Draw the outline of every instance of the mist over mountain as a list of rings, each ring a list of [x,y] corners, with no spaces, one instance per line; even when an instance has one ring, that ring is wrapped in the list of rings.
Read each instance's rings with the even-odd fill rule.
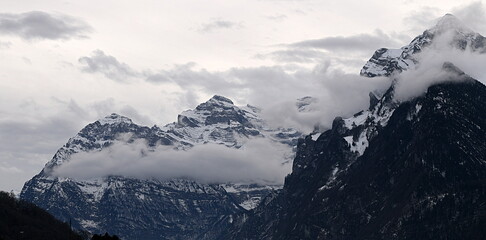
[[[125,239],[447,239],[480,239],[485,234],[486,164],[486,109],[483,62],[486,51],[486,38],[470,29],[448,13],[432,28],[412,40],[410,44],[399,49],[378,49],[363,67],[358,77],[338,74],[357,84],[364,79],[363,86],[345,88],[335,78],[337,91],[328,94],[344,100],[335,106],[346,113],[358,107],[362,109],[354,114],[335,118],[329,125],[329,102],[311,95],[297,100],[282,98],[262,109],[251,105],[235,106],[232,100],[218,95],[178,115],[177,122],[162,126],[141,126],[124,116],[113,114],[89,124],[60,148],[39,174],[25,184],[21,194],[22,199],[35,203],[63,221],[72,219],[75,227],[89,231],[114,233]],[[373,86],[367,100],[363,101],[363,90]]]
[[[421,61],[434,52],[440,56],[442,48],[434,49],[436,40],[441,41],[440,34],[444,32],[457,33],[447,42],[437,44],[451,48],[458,48],[469,56],[472,52],[484,53],[484,37],[467,29],[467,34],[463,34],[465,29],[455,17],[446,14],[439,22],[437,26],[414,39],[410,45],[398,50],[379,49],[362,69],[361,74],[371,77],[383,75],[390,76],[393,85],[385,92],[371,93],[370,107],[349,118],[335,118],[332,129],[320,134],[318,138],[309,136],[299,141],[297,155],[293,163],[292,173],[286,178],[283,190],[264,199],[261,204],[250,213],[237,219],[218,239],[460,239],[481,239],[485,236],[486,222],[485,206],[486,188],[484,181],[486,174],[486,146],[484,141],[486,122],[486,87],[480,82],[470,77],[453,64],[438,57],[433,58],[441,63],[438,68],[433,69],[428,61]],[[404,82],[414,78],[411,83]]]
[[[291,128],[271,128],[260,115],[260,109],[250,105],[239,107],[234,105],[230,99],[217,95],[192,110],[187,110],[178,115],[177,122],[161,127],[148,127],[135,124],[131,119],[114,113],[88,125],[66,143],[34,178],[26,183],[21,193],[21,198],[37,204],[64,221],[72,220],[74,227],[93,232],[111,232],[128,239],[197,239],[211,226],[217,222],[255,207],[266,194],[282,187],[284,177],[289,174],[297,140],[303,134]],[[294,108],[303,107],[308,103],[298,101]]]

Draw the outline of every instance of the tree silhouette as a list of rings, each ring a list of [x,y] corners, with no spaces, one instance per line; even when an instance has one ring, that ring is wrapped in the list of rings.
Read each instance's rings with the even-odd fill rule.
[[[92,240],[120,240],[120,238],[116,235],[111,236],[107,233],[103,234],[105,235],[100,235],[96,234],[90,239]]]
[[[70,229],[69,225],[58,220],[44,210],[31,203],[21,200],[15,198],[13,194],[0,191],[0,240],[14,240],[18,239],[41,240],[47,239],[52,240],[64,240],[68,238],[71,240],[82,240],[81,236]]]

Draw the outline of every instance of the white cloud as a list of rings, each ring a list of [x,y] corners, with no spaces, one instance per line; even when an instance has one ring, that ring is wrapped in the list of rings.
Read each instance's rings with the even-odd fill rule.
[[[461,75],[460,71],[486,84],[486,68],[483,67],[486,62],[486,54],[481,49],[474,51],[470,48],[463,50],[451,47],[453,35],[449,32],[446,32],[434,38],[433,44],[416,56],[419,63],[417,68],[403,72],[398,76],[398,80],[395,97],[399,101],[405,101],[421,95],[425,93],[428,87],[438,83],[452,81],[462,81],[466,79],[466,75]],[[457,68],[458,72],[449,68],[444,68],[444,63],[450,63]]]
[[[282,184],[284,178],[291,170],[291,164],[283,164],[286,155],[291,154],[287,146],[264,139],[254,139],[248,141],[241,149],[229,148],[223,145],[213,144],[198,145],[187,151],[174,150],[169,146],[160,146],[155,149],[149,149],[144,141],[139,140],[129,144],[118,142],[102,151],[74,154],[69,161],[55,169],[54,174],[58,176],[69,177],[79,179],[85,179],[117,175],[146,179],[153,178],[163,179],[178,178],[188,178],[207,183],[244,182],[246,183]]]

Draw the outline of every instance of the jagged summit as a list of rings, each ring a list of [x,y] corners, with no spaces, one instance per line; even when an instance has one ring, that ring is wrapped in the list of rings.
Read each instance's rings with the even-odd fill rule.
[[[103,118],[98,120],[98,121],[101,125],[112,124],[117,124],[124,123],[131,124],[133,123],[132,120],[127,117],[123,116],[120,115],[116,113],[113,113]]]
[[[207,101],[198,105],[195,109],[201,111],[206,110],[211,111],[215,111],[215,107],[217,109],[221,108],[225,109],[229,109],[235,107],[235,106],[232,100],[223,96],[217,95],[215,95]]]
[[[230,99],[220,95],[214,95],[210,100],[209,98],[208,102],[223,102],[231,104],[235,104]]]
[[[298,139],[302,134],[294,129],[273,128],[265,123],[256,106],[235,106],[231,100],[222,96],[216,95],[194,109],[188,110],[180,114],[178,122],[159,127],[140,126],[123,116],[114,113],[87,125],[60,148],[40,173],[25,184],[20,197],[44,208],[63,221],[73,220],[73,227],[94,232],[114,232],[126,239],[202,239],[202,234],[219,222],[225,223],[237,213],[243,212],[256,206],[261,198],[274,189],[281,187],[279,183],[258,184],[221,182],[221,184],[208,184],[192,179],[179,179],[187,177],[183,175],[178,178],[161,180],[157,179],[137,179],[132,177],[114,176],[102,176],[85,179],[74,179],[55,170],[66,162],[80,161],[76,154],[97,153],[119,145],[146,143],[151,151],[190,151],[194,147],[210,144],[224,145],[229,148],[240,148],[252,140],[267,140],[277,143],[282,143],[282,164],[288,164],[293,157],[293,151]],[[263,155],[261,161],[268,160]],[[132,163],[137,164],[136,158]]]
[[[187,110],[178,115],[178,126],[196,127],[212,125],[219,124],[227,124],[227,125],[235,123],[242,125],[248,126],[250,116],[253,111],[250,109],[247,111],[245,111],[244,107],[239,107],[235,106],[233,102],[229,99],[220,95],[216,95],[207,101],[198,105],[194,110]]]
[[[447,14],[439,19],[435,26],[425,31],[420,35],[413,39],[410,44],[398,49],[390,49],[384,48],[378,49],[360,71],[360,75],[368,77],[387,76],[407,70],[412,69],[418,66],[420,60],[417,54],[422,52],[426,49],[433,49],[437,51],[442,51],[452,49],[457,49],[465,51],[467,49],[475,52],[486,53],[486,38],[470,29],[456,17],[451,14]]]
[[[385,93],[370,93],[370,109],[361,111],[348,118],[336,117],[331,128],[319,135],[310,135],[299,141],[291,175],[286,176],[284,189],[277,194],[270,196],[249,214],[232,220],[232,225],[218,239],[404,239],[484,239],[486,224],[485,204],[477,199],[486,199],[484,184],[478,184],[486,175],[486,147],[484,139],[486,126],[485,85],[471,78],[447,59],[439,59],[435,62],[442,64],[442,72],[436,76],[440,82],[428,87],[424,95],[405,101],[395,101],[395,87],[400,78],[391,78],[393,82]],[[451,49],[485,52],[486,40],[479,34],[468,31],[455,16],[448,14],[439,20],[438,24],[413,40],[410,44],[399,49],[378,49],[360,73],[369,77],[397,74],[420,64],[418,54],[427,48],[440,51]],[[301,102],[308,102],[309,98],[301,98]],[[416,76],[419,82],[423,76]]]

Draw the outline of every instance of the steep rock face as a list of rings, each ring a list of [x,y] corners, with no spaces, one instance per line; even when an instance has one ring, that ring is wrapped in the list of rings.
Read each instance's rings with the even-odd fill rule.
[[[430,87],[425,96],[401,104],[395,108],[387,123],[369,141],[369,145],[362,154],[352,151],[352,145],[345,140],[346,128],[341,119],[337,119],[332,129],[320,135],[315,142],[310,136],[300,142],[292,174],[287,178],[283,191],[269,202],[265,202],[224,234],[222,238],[247,239],[465,239],[481,239],[486,232],[486,216],[485,212],[486,186],[484,182],[486,174],[486,146],[484,142],[486,123],[486,86],[469,78],[462,83],[445,83]]]
[[[423,34],[416,37],[410,44],[399,49],[392,49],[382,48],[377,50],[361,70],[360,74],[367,77],[384,76],[389,76],[394,73],[398,73],[408,69],[414,68],[417,64],[419,60],[417,55],[427,49],[433,47],[438,48],[468,50],[484,53],[486,52],[486,38],[470,29],[454,16],[449,13],[439,20],[436,26],[423,32]]]
[[[486,86],[471,78],[450,63],[445,63],[442,70],[448,72],[449,77],[430,87],[423,96],[403,102],[395,101],[394,96],[398,78],[391,78],[391,87],[384,93],[370,93],[370,107],[349,118],[335,118],[331,129],[319,135],[310,135],[299,141],[292,172],[286,179],[284,187],[281,191],[263,200],[261,204],[248,213],[238,215],[230,226],[218,235],[218,239],[482,239],[486,234],[486,186],[485,182],[486,176]],[[447,48],[485,52],[485,38],[463,26],[454,16],[446,15],[435,28],[428,30],[413,40],[411,44],[399,50],[379,49],[362,69],[361,74],[369,77],[393,75],[420,65],[418,55],[422,50],[445,43]]]
[[[198,144],[211,143],[223,144],[230,147],[241,147],[249,137],[265,137],[288,145],[294,147],[301,133],[293,129],[287,128],[279,128],[275,129],[268,126],[260,115],[261,109],[250,105],[239,107],[235,106],[231,100],[221,96],[216,95],[206,102],[199,105],[193,110],[187,110],[178,115],[178,122],[170,124],[161,128],[161,132],[166,134],[182,144],[178,147],[184,149]]]
[[[69,179],[57,179],[35,178],[26,184],[45,184],[50,186],[41,193],[28,190],[23,193],[22,198],[29,199],[45,208],[56,217],[63,220],[72,220],[73,227],[94,232],[109,232],[118,233],[126,239],[197,239],[197,235],[209,225],[222,217],[243,211],[234,199],[221,187],[217,185],[206,185],[191,181],[180,179],[174,179],[169,181],[143,180],[118,177],[110,177],[89,181],[77,181]]]
[[[126,239],[198,239],[200,234],[204,233],[206,228],[223,219],[228,220],[231,215],[243,212],[256,206],[262,197],[280,186],[236,183],[205,184],[190,180],[178,179],[161,180],[111,176],[85,179],[74,179],[55,175],[55,169],[64,163],[70,161],[72,156],[78,153],[97,152],[119,143],[129,144],[141,140],[147,144],[149,149],[156,151],[161,144],[180,151],[189,151],[193,146],[207,143],[220,144],[230,147],[239,148],[251,139],[262,138],[286,144],[290,152],[301,134],[293,129],[271,129],[259,115],[259,109],[251,106],[237,107],[228,99],[221,96],[215,96],[208,101],[179,115],[178,122],[161,127],[154,126],[150,128],[135,124],[128,118],[113,114],[88,125],[59,149],[52,159],[39,174],[25,184],[21,194],[21,198],[34,203],[47,210],[55,216],[64,221],[72,220],[74,227],[94,232],[108,232],[116,234]],[[290,160],[282,158],[282,162]]]
[[[136,139],[145,139],[150,147],[159,144],[166,145],[170,145],[175,142],[173,138],[166,134],[160,134],[157,127],[155,126],[151,128],[135,124],[128,118],[114,113],[93,123],[89,124],[85,127],[75,136],[69,139],[65,145],[57,151],[52,160],[46,164],[43,171],[50,171],[57,166],[61,164],[73,154],[81,152],[86,152],[103,149],[110,146],[126,133],[128,138],[127,141],[132,141]]]

